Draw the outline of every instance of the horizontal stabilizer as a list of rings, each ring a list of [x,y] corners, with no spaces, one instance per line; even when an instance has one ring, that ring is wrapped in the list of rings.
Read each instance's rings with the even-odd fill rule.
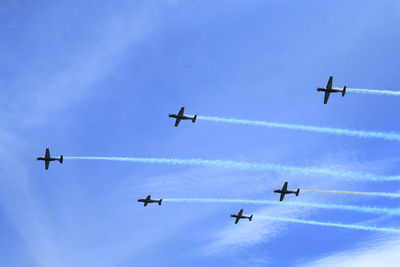
[[[192,120],[193,123],[195,123],[197,116],[198,115],[195,115]]]
[[[300,191],[300,190],[299,188],[296,192],[296,196],[298,196]]]
[[[61,155],[59,161],[61,163],[63,163],[63,155]]]
[[[253,216],[252,214],[249,218],[249,221],[252,221]]]
[[[342,97],[344,97],[346,92],[346,86],[344,86],[342,93]]]
[[[160,205],[162,204],[162,200],[161,198],[158,202],[159,206]]]

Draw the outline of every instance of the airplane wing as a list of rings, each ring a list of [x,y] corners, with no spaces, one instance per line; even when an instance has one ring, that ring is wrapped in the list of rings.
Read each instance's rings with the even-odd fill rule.
[[[144,201],[144,206],[146,207],[147,206],[149,202],[148,201]]]
[[[284,201],[283,200],[287,191],[288,183],[289,182],[285,182],[281,192],[280,199],[280,201]]]
[[[176,128],[179,124],[181,120],[181,119],[179,116],[178,118],[176,118],[175,126]]]
[[[178,115],[179,116],[183,116],[184,112],[184,107],[182,107],[179,112]]]
[[[46,160],[45,161],[45,169],[47,170],[49,167],[50,161]]]
[[[236,225],[239,221],[240,219],[239,215],[238,217],[236,217],[235,223]]]
[[[286,192],[287,191],[288,183],[289,182],[285,182],[285,183],[282,189],[282,192]]]
[[[330,77],[327,84],[326,88],[327,90],[331,90],[332,88],[333,77],[331,75]]]
[[[243,209],[241,209],[238,214],[238,215],[236,216],[241,217],[243,213]]]
[[[330,92],[329,91],[325,91],[324,104],[327,104],[328,103],[329,95],[330,97]]]
[[[45,158],[50,158],[50,155],[49,148],[46,148]]]

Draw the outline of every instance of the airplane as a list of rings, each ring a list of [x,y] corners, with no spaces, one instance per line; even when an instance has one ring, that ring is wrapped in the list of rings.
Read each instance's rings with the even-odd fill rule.
[[[140,199],[136,200],[139,202],[143,202],[145,207],[150,203],[158,203],[160,206],[162,202],[162,199],[158,200],[153,200],[151,199],[151,195],[149,195],[144,199]]]
[[[49,148],[46,148],[45,157],[38,157],[37,160],[41,160],[45,161],[45,169],[48,170],[50,162],[51,161],[60,161],[58,162],[63,163],[63,155],[60,156],[60,158],[52,158],[50,155]]]
[[[249,219],[249,221],[252,221],[253,215],[249,216],[245,216],[241,214],[243,214],[243,209],[241,209],[237,215],[235,214],[230,215],[231,217],[236,218],[235,220],[235,224],[237,224],[238,223],[240,219]]]
[[[176,128],[179,124],[181,120],[192,120],[192,123],[195,123],[197,116],[196,114],[194,117],[186,116],[184,114],[184,107],[182,107],[177,115],[175,114],[169,114],[169,117],[174,118],[176,118],[175,125]]]
[[[343,90],[337,89],[333,89],[332,86],[333,78],[331,75],[330,77],[327,84],[326,88],[317,88],[317,91],[321,91],[325,92],[324,103],[325,105],[326,103],[327,105],[330,94],[331,93],[341,92],[342,93],[342,97],[344,97],[346,92],[346,86],[344,86]]]
[[[281,194],[280,199],[280,201],[284,201],[283,200],[286,194],[296,194],[296,196],[298,196],[300,191],[299,187],[297,190],[287,190],[288,182],[285,182],[284,186],[283,186],[282,190],[276,189],[274,189],[274,193],[279,193]]]

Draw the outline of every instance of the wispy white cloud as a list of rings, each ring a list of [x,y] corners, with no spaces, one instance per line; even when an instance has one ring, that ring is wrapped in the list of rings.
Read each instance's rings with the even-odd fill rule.
[[[59,60],[65,60],[68,64],[51,65],[32,70],[25,76],[19,77],[18,82],[12,83],[13,88],[8,88],[8,92],[12,94],[9,103],[5,106],[8,110],[1,110],[3,115],[17,122],[19,126],[32,126],[45,121],[48,116],[73,105],[96,92],[95,85],[114,71],[116,66],[125,59],[126,52],[132,49],[154,33],[160,21],[160,15],[165,5],[158,5],[150,1],[143,5],[134,5],[120,13],[109,16],[104,24],[93,25],[93,27],[101,26],[102,30],[97,36],[84,44],[79,44],[80,40],[76,40],[75,50],[70,54],[60,56]],[[31,31],[35,31],[34,27]]]
[[[270,222],[262,220],[258,221],[255,217],[253,222],[249,223],[245,221],[239,225],[228,225],[222,230],[212,234],[208,244],[203,248],[202,252],[208,255],[228,254],[232,255],[239,250],[245,250],[263,243],[269,242],[281,235],[284,235],[288,227],[288,223],[276,222]],[[311,218],[319,210],[302,207],[285,207],[285,209],[277,207],[267,207],[262,209],[250,210],[246,212],[257,214],[271,216],[286,216],[292,218]],[[295,188],[300,187],[306,188],[317,184],[326,188],[346,187],[350,185],[354,186],[354,183],[343,181],[338,181],[335,179],[322,179],[318,177],[304,179],[302,175],[290,175],[290,182]],[[241,184],[230,185],[236,188],[244,188],[245,192],[243,195],[248,196],[253,196],[258,190],[264,190],[266,195],[274,197],[273,194],[268,194],[272,187],[275,187],[276,182],[271,181],[271,179],[254,179],[253,177],[248,180],[241,180]],[[327,197],[322,195],[310,196],[308,194],[307,199],[308,201],[317,203],[322,201],[335,199],[335,203],[346,201],[345,197],[338,198],[336,197]],[[371,165],[368,161],[363,163],[358,163],[362,168]],[[335,162],[336,155],[332,155],[325,160]],[[302,195],[295,201],[302,201]],[[342,169],[343,163],[337,165]],[[251,193],[251,189],[256,190]],[[371,164],[376,167],[376,164]],[[250,185],[247,188],[246,184]],[[266,259],[269,257],[266,254]]]
[[[54,233],[46,211],[41,204],[34,192],[31,179],[29,174],[23,163],[18,160],[24,155],[23,149],[26,145],[22,139],[10,133],[2,131],[0,135],[0,143],[5,153],[0,154],[1,177],[0,180],[2,185],[0,189],[0,203],[10,224],[14,226],[21,239],[24,240],[30,256],[41,266],[52,266],[48,263],[59,263],[57,259],[59,255],[54,244]]]
[[[400,261],[400,236],[396,236],[387,241],[387,238],[380,238],[370,241],[369,243],[360,245],[360,247],[353,249],[328,255],[316,260],[298,265],[300,267],[323,267],[339,266],[348,267],[361,267],[368,266],[372,267],[389,266],[397,266]]]
[[[287,178],[293,187],[309,187],[316,184],[329,188],[335,188],[339,185],[344,188],[349,182],[332,179],[321,179],[321,177],[309,177],[305,180],[303,175],[291,175],[285,179],[280,175],[275,175],[268,173],[259,173],[239,172],[230,170],[194,168],[187,171],[154,177],[147,177],[145,184],[138,184],[132,181],[131,191],[139,197],[142,192],[146,192],[160,198],[179,197],[217,197],[263,199],[270,199],[278,201],[277,196],[272,193],[273,189],[280,187]],[[255,217],[251,223],[244,221],[235,226],[228,216],[224,226],[217,231],[209,234],[207,238],[200,238],[206,244],[194,253],[210,256],[223,255],[233,255],[238,251],[247,249],[268,242],[285,233],[288,226],[288,223],[259,220]],[[315,210],[302,207],[287,207],[283,209],[279,207],[268,207],[260,208],[243,204],[246,214],[251,214],[284,216],[294,218],[303,218],[313,214]],[[215,213],[228,212],[217,203],[212,212],[205,213],[201,216],[214,221]],[[307,201],[313,201],[317,202],[333,198],[329,196],[314,195],[307,195]],[[268,255],[264,255],[263,260],[268,260]],[[229,210],[233,214],[239,210]],[[301,201],[302,195],[295,201]],[[202,205],[200,204],[181,204],[185,205]],[[335,155],[331,155],[333,163]],[[192,216],[186,212],[185,216]],[[344,164],[339,164],[340,169]],[[164,205],[175,205],[168,203]]]
[[[40,194],[38,177],[33,177],[28,162],[34,159],[34,155],[27,155],[31,145],[26,139],[18,134],[18,128],[26,131],[32,127],[36,127],[48,121],[48,115],[57,113],[69,108],[88,97],[95,89],[94,85],[113,71],[116,66],[124,57],[124,52],[134,48],[135,44],[145,41],[147,37],[155,31],[160,20],[158,16],[162,11],[162,6],[156,6],[152,3],[148,3],[135,10],[127,10],[123,13],[110,17],[102,31],[100,37],[70,56],[72,60],[61,68],[49,70],[36,70],[40,75],[40,79],[31,76],[21,77],[19,82],[15,84],[15,88],[9,88],[8,93],[12,94],[12,102],[0,109],[4,119],[3,127],[0,131],[0,144],[2,148],[0,155],[1,180],[0,197],[0,204],[5,213],[7,219],[14,228],[27,249],[26,256],[31,258],[39,266],[78,266],[84,262],[91,266],[109,266],[111,262],[117,262],[132,257],[132,246],[137,246],[137,251],[140,251],[139,244],[126,244],[112,238],[108,239],[115,247],[115,251],[109,255],[110,246],[98,245],[103,241],[92,233],[100,230],[88,224],[92,232],[75,227],[74,220],[61,222],[57,220],[57,216]],[[73,236],[81,234],[81,240],[76,240],[67,234],[74,230]],[[142,246],[151,245],[158,240],[154,239],[147,242],[142,242]],[[72,200],[69,200],[70,205],[79,205]]]
[[[2,177],[1,204],[7,214],[8,218],[16,228],[39,266],[75,266],[79,265],[94,266],[107,266],[144,252],[151,246],[162,240],[167,238],[191,223],[200,216],[213,216],[206,213],[199,215],[197,213],[211,208],[201,208],[184,215],[182,219],[165,222],[166,227],[163,231],[157,228],[158,221],[152,222],[146,218],[150,217],[148,210],[132,216],[132,211],[128,204],[124,207],[130,215],[119,217],[126,221],[123,230],[133,227],[135,216],[141,216],[139,228],[148,226],[152,232],[141,231],[119,233],[117,228],[109,231],[113,237],[107,237],[108,244],[102,244],[103,237],[95,234],[107,232],[98,230],[96,221],[104,218],[89,217],[93,222],[73,228],[74,223],[57,224],[50,216],[53,211],[47,210],[39,195],[35,194],[34,179],[28,172],[29,168],[18,162],[29,144],[9,131],[3,139],[0,167],[7,177]],[[87,97],[95,90],[94,85],[109,73],[123,58],[124,51],[144,39],[153,29],[156,18],[155,6],[150,5],[141,15],[121,18],[116,16],[109,22],[97,43],[93,43],[88,50],[83,50],[76,54],[72,63],[37,81],[25,80],[24,85],[34,89],[24,91],[26,95],[19,98],[20,102],[15,108],[13,118],[21,118],[25,125],[37,125],[47,121],[43,113],[50,112],[57,112],[72,106]],[[131,188],[135,196],[146,192],[167,195],[171,197],[213,197],[217,196],[226,197],[260,197],[264,194],[272,195],[271,193],[276,181],[282,182],[286,178],[263,174],[207,170],[201,168],[187,172],[177,173],[156,178],[150,177],[148,184]],[[210,235],[201,251],[207,255],[218,255],[253,247],[285,233],[286,224],[254,220],[252,223],[244,222],[234,226],[227,212],[226,226],[220,227]],[[309,210],[299,209],[288,209],[283,211],[272,208],[253,210],[247,209],[250,213],[290,215],[294,217],[308,214]],[[308,182],[331,189],[335,187],[335,182],[306,178]],[[289,182],[301,187],[307,186],[300,177],[296,180],[291,176]],[[352,162],[351,168],[370,169],[373,164],[365,165]],[[119,236],[129,236],[132,243],[123,245],[124,238],[117,240]],[[69,207],[75,207],[80,204],[67,199]],[[268,257],[256,259],[260,264],[268,262]],[[168,216],[169,209],[159,211],[161,215]],[[341,189],[347,182],[340,182]],[[79,218],[75,213],[70,219]],[[118,196],[123,191],[118,187]]]
[[[256,215],[251,222],[243,221],[236,225],[234,225],[232,220],[224,229],[213,234],[211,242],[203,248],[203,252],[206,255],[217,255],[232,254],[240,250],[256,246],[262,243],[265,243],[284,233],[287,228],[287,224],[279,222],[269,222],[265,220],[258,220]],[[297,217],[307,213],[307,209],[303,208],[297,208],[281,209],[278,207],[267,207],[267,208],[247,210],[246,214],[272,214],[280,216],[286,216]],[[232,212],[234,213],[239,210]]]

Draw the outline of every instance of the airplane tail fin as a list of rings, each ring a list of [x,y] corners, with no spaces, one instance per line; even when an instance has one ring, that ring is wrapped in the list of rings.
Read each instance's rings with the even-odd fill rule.
[[[300,189],[298,189],[296,193],[296,196],[298,196],[300,191]]]
[[[59,161],[61,163],[63,163],[63,155],[61,155]]]
[[[161,198],[158,202],[159,206],[160,205],[162,204],[162,200]]]
[[[344,86],[342,93],[342,97],[344,97],[346,92],[346,88],[348,87]]]
[[[195,123],[197,116],[198,115],[195,115],[192,120],[193,123]]]
[[[249,221],[252,221],[253,215],[251,215],[249,219]]]

